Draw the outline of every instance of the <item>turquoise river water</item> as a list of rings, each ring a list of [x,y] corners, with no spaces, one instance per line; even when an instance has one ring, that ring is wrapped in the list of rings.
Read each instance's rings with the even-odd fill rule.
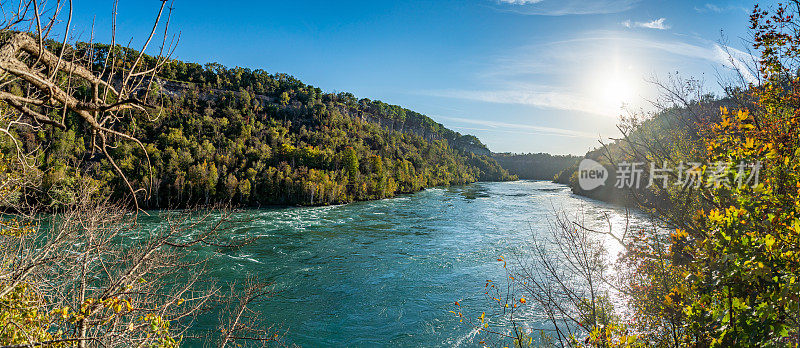
[[[503,269],[496,260],[499,256],[524,255],[525,245],[547,231],[555,212],[579,213],[587,224],[607,228],[606,215],[610,217],[613,229],[621,230],[627,222],[623,208],[573,195],[566,186],[540,181],[519,181],[502,183],[479,183],[456,187],[431,189],[397,198],[326,207],[300,207],[247,210],[237,214],[250,220],[236,232],[261,237],[255,243],[234,251],[214,251],[212,276],[222,280],[240,279],[252,274],[273,282],[278,293],[255,308],[269,322],[286,331],[286,339],[301,346],[320,347],[356,346],[435,347],[475,346],[479,335],[448,312],[454,309],[454,301],[459,301],[476,316],[489,304],[483,292],[486,279],[504,279]],[[538,325],[535,308],[531,306],[528,315],[532,327]],[[631,219],[633,225],[646,223],[642,216]],[[614,245],[609,240],[608,247],[614,254]]]

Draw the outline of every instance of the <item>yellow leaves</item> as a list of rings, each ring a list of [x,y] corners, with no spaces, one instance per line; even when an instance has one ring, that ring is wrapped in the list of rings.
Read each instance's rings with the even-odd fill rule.
[[[671,293],[664,296],[664,305],[669,308],[670,307],[674,306],[674,302],[672,298],[673,293]]]
[[[707,216],[712,222],[721,222],[723,218],[723,216],[718,209],[714,209],[710,211]]]
[[[180,299],[176,302],[176,305],[180,306],[181,305],[186,301],[182,298]]]
[[[730,118],[724,117],[722,122],[720,123],[720,127],[723,128],[728,128],[731,124],[731,123],[729,119]]]
[[[522,296],[519,300],[520,303],[524,304],[526,303],[526,299],[523,297]]]
[[[82,313],[86,312],[88,308],[94,304],[95,299],[91,298],[85,300],[84,301],[81,305],[81,313]]]
[[[770,234],[769,234],[765,236],[764,240],[767,250],[771,251],[776,241],[774,237]]]
[[[680,229],[676,229],[676,231],[671,233],[671,236],[676,240],[683,239],[688,237],[688,233],[686,230]]]
[[[788,227],[789,230],[797,234],[800,234],[800,220],[796,219],[791,222],[791,223]]]
[[[34,227],[28,222],[23,222],[15,218],[3,219],[5,220],[0,221],[0,236],[20,237],[31,234],[35,231]]]
[[[749,117],[749,111],[747,110],[738,110],[737,115],[737,120],[741,122],[747,120]]]
[[[18,345],[22,346],[30,342],[53,340],[59,338],[64,332],[51,332],[52,324],[57,317],[61,316],[62,311],[66,309],[65,316],[69,316],[69,308],[63,308],[43,311],[43,299],[38,295],[38,291],[31,291],[32,287],[25,283],[21,283],[12,287],[10,291],[0,298],[0,345]]]
[[[749,149],[753,149],[755,146],[755,139],[753,138],[748,137],[745,141],[745,148]]]
[[[67,307],[65,307],[61,309],[60,312],[61,317],[66,320],[68,318],[69,314],[69,308]]]

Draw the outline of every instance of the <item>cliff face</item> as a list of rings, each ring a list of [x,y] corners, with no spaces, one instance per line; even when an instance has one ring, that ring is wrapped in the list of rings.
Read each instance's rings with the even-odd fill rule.
[[[435,129],[428,123],[433,121],[422,115],[400,119],[394,119],[374,113],[357,110],[342,105],[338,111],[356,120],[376,124],[387,130],[416,135],[428,141],[446,140],[454,148],[471,154],[491,156],[492,152],[481,142],[476,137],[469,135],[463,135],[445,128],[442,124],[435,123]],[[223,95],[231,93],[238,96],[242,96],[244,92],[204,87],[190,82],[174,81],[160,78],[156,78],[154,83],[166,96],[173,97],[183,96],[191,92],[197,93],[199,99],[206,101],[219,99]],[[264,105],[270,105],[276,107],[292,109],[298,109],[303,107],[301,103],[295,102],[289,102],[286,106],[281,106],[276,98],[268,95],[247,93],[250,98],[258,100]]]

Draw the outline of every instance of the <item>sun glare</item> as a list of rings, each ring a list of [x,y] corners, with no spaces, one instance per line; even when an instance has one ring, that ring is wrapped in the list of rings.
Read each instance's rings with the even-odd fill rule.
[[[632,68],[622,68],[618,66],[610,67],[598,67],[594,74],[589,92],[593,101],[605,113],[616,115],[620,112],[623,106],[635,103],[637,97],[638,83]]]
[[[611,107],[621,107],[623,104],[631,102],[634,94],[631,82],[627,79],[621,76],[614,76],[603,82],[605,86],[601,94],[605,105]]]

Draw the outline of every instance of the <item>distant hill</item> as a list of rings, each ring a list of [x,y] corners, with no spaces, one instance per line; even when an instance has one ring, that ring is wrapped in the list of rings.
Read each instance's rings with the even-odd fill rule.
[[[504,153],[495,153],[491,156],[504,168],[521,179],[536,180],[554,180],[557,174],[570,167],[576,164],[582,157],[569,155],[552,155],[545,153],[530,153],[526,154]]]

